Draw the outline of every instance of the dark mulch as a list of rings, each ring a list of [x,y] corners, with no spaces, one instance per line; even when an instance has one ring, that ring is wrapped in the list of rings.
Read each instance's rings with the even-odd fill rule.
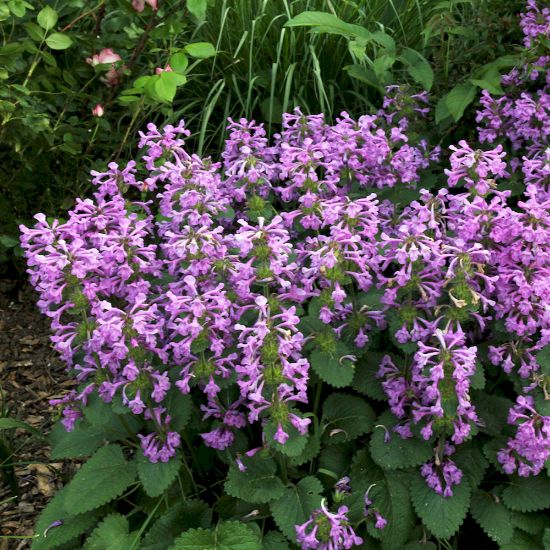
[[[9,411],[9,417],[21,419],[39,430],[42,434],[47,435],[56,419],[56,410],[48,404],[49,399],[63,394],[74,386],[49,343],[49,320],[41,315],[35,306],[36,296],[30,288],[21,286],[12,281],[0,280],[0,386]],[[34,525],[40,512],[69,475],[72,465],[65,462],[51,462],[49,458],[50,449],[45,442],[18,429],[0,432],[0,437],[5,437],[13,453],[12,461],[15,468],[15,478],[19,494],[16,498],[5,477],[0,476],[0,533],[2,537],[34,535]],[[30,547],[30,540],[0,538],[0,550],[18,550]]]

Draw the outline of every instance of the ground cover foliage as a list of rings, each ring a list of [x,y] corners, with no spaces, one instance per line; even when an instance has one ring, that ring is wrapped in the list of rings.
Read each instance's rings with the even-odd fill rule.
[[[205,157],[188,148],[189,131],[183,122],[142,130],[136,160],[92,172],[94,191],[59,220],[38,214],[35,225],[20,227],[30,281],[40,294],[39,307],[52,320],[52,343],[81,385],[57,400],[62,420],[52,435],[52,458],[90,457],[45,509],[37,525],[33,548],[246,548],[461,548],[475,540],[479,547],[546,549],[550,543],[550,476],[550,306],[547,285],[550,269],[548,50],[550,10],[529,1],[519,19],[524,41],[511,69],[498,78],[499,91],[481,83],[475,135],[443,149],[432,133],[434,119],[459,119],[472,93],[448,97],[431,110],[429,95],[404,86],[386,87],[382,107],[368,115],[306,115],[298,108],[283,115],[282,129],[270,139],[265,125],[244,118],[230,121],[221,155]],[[334,32],[335,19],[309,13],[290,20],[290,25],[316,26],[315,34]],[[412,77],[426,78],[426,64],[400,61]],[[339,37],[357,42],[359,30],[339,27]],[[458,86],[479,86],[469,80]]]
[[[511,60],[501,59],[494,68],[490,63],[512,52],[510,46],[519,42],[517,16],[522,4],[518,1],[434,2],[430,0],[368,1],[293,0],[249,1],[163,0],[159,1],[99,0],[95,3],[73,0],[61,4],[12,0],[1,3],[0,92],[0,209],[0,273],[15,276],[24,270],[17,238],[17,224],[28,223],[36,210],[57,216],[72,205],[75,197],[90,192],[89,169],[104,170],[109,161],[126,162],[133,156],[133,136],[149,122],[174,123],[184,118],[192,131],[190,145],[197,153],[217,153],[223,146],[227,117],[265,120],[268,134],[280,130],[281,114],[300,104],[304,113],[324,112],[330,119],[344,109],[356,117],[379,106],[385,85],[410,81],[433,87],[434,98],[442,98],[439,114],[441,128],[452,126],[453,117],[445,111],[445,95],[460,85],[451,98],[464,96],[473,101],[473,82],[495,84],[495,72]],[[320,14],[329,25],[313,25]]]

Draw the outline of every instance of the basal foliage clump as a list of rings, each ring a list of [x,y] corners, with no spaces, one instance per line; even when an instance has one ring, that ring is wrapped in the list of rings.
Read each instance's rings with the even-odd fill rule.
[[[331,125],[320,115],[304,116],[299,109],[283,117],[282,130],[270,144],[262,125],[248,120],[231,121],[220,161],[195,155],[185,149],[185,124],[158,128],[152,124],[141,135],[139,160],[93,175],[94,198],[78,199],[67,220],[50,220],[39,214],[34,228],[21,227],[31,282],[40,294],[39,308],[52,319],[53,344],[74,373],[80,387],[58,399],[65,429],[53,433],[53,457],[93,456],[42,513],[35,548],[56,548],[87,534],[88,548],[216,548],[247,549],[268,548],[339,549],[362,545],[369,548],[435,548],[435,542],[455,536],[469,511],[482,530],[502,548],[548,548],[550,532],[544,510],[550,507],[550,293],[550,219],[547,54],[550,13],[531,2],[521,20],[529,62],[504,78],[509,94],[497,100],[485,92],[478,116],[481,150],[463,141],[452,147],[447,169],[440,169],[440,149],[421,138],[430,98],[391,87],[380,112],[355,119],[344,113]]]

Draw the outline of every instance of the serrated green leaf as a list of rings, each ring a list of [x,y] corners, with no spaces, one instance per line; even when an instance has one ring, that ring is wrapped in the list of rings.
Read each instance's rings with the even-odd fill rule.
[[[500,500],[496,500],[491,494],[483,491],[477,491],[472,497],[470,513],[483,530],[491,539],[500,544],[506,543],[510,541],[514,532],[514,528],[511,522],[511,513],[503,504]]]
[[[55,459],[64,458],[75,458],[85,456],[89,456],[101,445],[104,440],[103,432],[100,428],[90,426],[90,424],[84,420],[80,420],[76,423],[73,432],[67,432],[61,423],[57,423],[50,434],[49,438],[52,445],[51,458]]]
[[[350,441],[363,434],[371,431],[375,417],[375,413],[367,402],[361,398],[352,395],[341,393],[333,393],[324,401],[322,422],[327,438],[328,444],[335,444],[344,441]]]
[[[223,522],[218,524],[215,528],[210,530],[200,529],[192,529],[184,533],[176,540],[172,550],[261,550],[261,545],[259,539],[255,532],[246,524],[235,522]]]
[[[550,507],[550,479],[541,476],[535,477],[522,478],[518,477],[511,480],[510,484],[503,491],[503,499],[506,506],[512,510],[522,512],[531,512],[545,509]]]
[[[216,55],[216,50],[214,46],[209,42],[199,42],[186,45],[185,50],[190,56],[195,57],[200,59],[204,59],[212,57]]]
[[[437,546],[431,541],[427,541],[425,542],[411,542],[401,546],[399,550],[437,550]]]
[[[476,391],[472,393],[473,402],[476,404],[476,410],[481,422],[481,431],[493,436],[498,436],[502,434],[502,428],[507,422],[508,412],[513,405],[512,401],[504,397],[491,395],[483,391]]]
[[[89,396],[87,405],[84,409],[84,414],[86,419],[92,427],[98,428],[103,434],[105,439],[111,441],[118,441],[134,435],[138,432],[141,427],[140,421],[132,414],[128,414],[128,408],[123,406],[120,408],[125,414],[117,414],[113,408],[118,406],[113,403],[106,403],[95,393]]]
[[[175,479],[182,464],[180,455],[178,454],[167,462],[161,462],[153,463],[141,453],[137,456],[137,469],[139,478],[147,495],[151,497],[156,497],[162,494],[172,483]]]
[[[340,445],[335,445],[325,446],[320,452],[318,464],[319,467],[318,472],[327,475],[334,480],[340,479],[345,473],[349,466],[351,455],[350,446],[345,444]]]
[[[352,490],[352,494],[363,494],[369,489],[369,497],[382,515],[389,522],[383,530],[378,530],[369,522],[369,533],[376,538],[381,540],[385,548],[397,548],[407,541],[413,524],[413,516],[408,487],[408,475],[401,472],[387,472],[375,464],[365,448],[355,453],[350,474]],[[364,498],[359,500],[360,512],[364,509]]]
[[[542,374],[546,376],[550,376],[550,345],[547,345],[541,350],[536,354],[536,359],[541,369]]]
[[[544,513],[525,513],[510,511],[512,524],[516,527],[530,534],[535,535],[540,534],[548,523],[549,518]]]
[[[471,376],[470,381],[471,388],[478,390],[483,390],[485,386],[486,380],[485,375],[484,368],[482,363],[478,361],[476,364],[476,369],[473,375]]]
[[[473,443],[460,446],[453,459],[457,465],[463,472],[470,483],[470,487],[472,490],[478,487],[483,479],[485,472],[488,467],[488,462],[480,449]]]
[[[500,546],[500,550],[543,550],[543,546],[541,546],[540,542],[529,535],[516,529],[512,538],[509,542],[504,544]]]
[[[305,446],[301,454],[297,456],[289,458],[289,463],[294,466],[299,466],[315,458],[319,454],[320,448],[320,437],[316,434],[310,434],[308,438]]]
[[[353,379],[355,370],[354,365],[351,361],[347,359],[341,360],[342,357],[349,355],[349,351],[342,342],[338,342],[336,350],[333,354],[319,350],[315,350],[310,357],[310,363],[313,369],[319,376],[322,380],[337,388],[345,387],[350,385]]]
[[[169,393],[168,398],[169,399],[167,407],[170,412],[172,418],[171,423],[172,429],[179,432],[183,430],[189,422],[193,408],[191,396],[188,394],[181,394],[180,390],[176,390]]]
[[[72,44],[72,40],[67,34],[59,33],[52,33],[47,37],[45,42],[51,49],[56,50],[63,50],[69,48]]]
[[[550,399],[546,399],[546,398],[542,390],[538,389],[535,398],[535,408],[538,413],[543,416],[550,416]]]
[[[134,463],[125,461],[121,446],[114,444],[110,444],[98,450],[81,468],[67,487],[67,493],[64,506],[74,514],[84,513],[100,506],[121,495],[128,486],[136,479],[136,467]]]
[[[43,29],[47,31],[51,30],[57,22],[58,18],[58,14],[54,9],[49,6],[45,6],[37,15],[37,21],[40,26]]]
[[[383,353],[369,351],[359,359],[356,365],[354,378],[351,387],[355,390],[373,399],[380,401],[386,401],[387,397],[382,387],[380,379],[376,377],[380,363],[384,355]]]
[[[95,511],[84,514],[74,515],[67,510],[65,506],[65,498],[67,494],[68,486],[65,486],[55,494],[54,498],[51,500],[41,513],[35,527],[35,532],[39,536],[32,541],[32,550],[52,550],[64,544],[85,532],[93,526],[97,521],[99,517],[99,511]],[[61,525],[48,529],[55,521],[62,521]]]
[[[160,517],[147,532],[140,545],[139,550],[165,550],[171,546],[175,538],[184,530],[195,528],[208,528],[211,522],[212,512],[208,505],[205,502],[197,500],[187,500],[184,502],[179,502],[172,506],[165,512]]]
[[[284,430],[289,436],[288,440],[283,445],[274,439],[274,437],[278,427],[277,423],[270,421],[264,427],[264,434],[266,439],[269,443],[270,447],[290,457],[296,457],[301,455],[304,450],[308,440],[307,434],[302,436],[293,425],[289,424],[284,426]]]
[[[289,550],[289,547],[284,535],[277,531],[270,531],[263,537],[261,546],[262,550]]]
[[[120,514],[111,514],[104,519],[94,530],[86,541],[85,550],[128,550],[134,543],[136,538],[136,534],[130,534],[128,520]]]
[[[251,457],[242,457],[242,461],[246,468],[246,471],[242,472],[234,465],[229,468],[228,476],[225,486],[226,492],[230,495],[252,503],[266,503],[279,498],[284,493],[284,486],[280,478],[275,475],[276,469],[276,463],[271,457],[263,457],[258,454]]]
[[[373,461],[383,468],[388,469],[393,469],[406,468],[419,465],[429,460],[433,455],[433,445],[426,441],[415,437],[407,439],[402,439],[398,434],[393,432],[392,429],[396,421],[391,413],[385,412],[377,419],[373,433],[370,440],[370,451]],[[385,440],[389,434],[389,441]]]
[[[468,481],[463,479],[459,485],[453,486],[453,497],[444,498],[429,487],[421,474],[416,474],[413,479],[411,485],[411,499],[415,510],[425,526],[438,538],[447,539],[457,532],[469,509],[471,492]]]
[[[271,503],[270,507],[276,524],[283,533],[291,540],[296,542],[295,526],[306,522],[314,510],[320,508],[321,498],[321,494],[323,487],[320,481],[316,477],[309,476],[304,478],[296,485],[286,488],[282,496],[277,500]]]

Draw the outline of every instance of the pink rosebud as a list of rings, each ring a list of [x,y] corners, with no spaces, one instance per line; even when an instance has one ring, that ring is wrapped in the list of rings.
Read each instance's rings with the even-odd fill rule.
[[[117,70],[113,65],[100,80],[110,87],[116,87],[120,82],[121,77],[123,73],[119,70]],[[120,69],[126,68],[124,64]]]
[[[173,72],[173,71],[170,65],[168,63],[164,69],[159,67],[158,66],[155,70],[155,74],[160,74],[163,72]]]
[[[104,113],[104,109],[102,105],[98,103],[92,110],[92,115],[98,117],[102,117]]]
[[[148,4],[155,12],[157,9],[157,0],[132,0],[132,6],[136,11],[140,13],[144,10],[145,4]]]
[[[85,59],[87,63],[93,66],[100,64],[106,64],[113,63],[123,60],[120,56],[110,48],[105,48],[98,53],[89,58]]]

